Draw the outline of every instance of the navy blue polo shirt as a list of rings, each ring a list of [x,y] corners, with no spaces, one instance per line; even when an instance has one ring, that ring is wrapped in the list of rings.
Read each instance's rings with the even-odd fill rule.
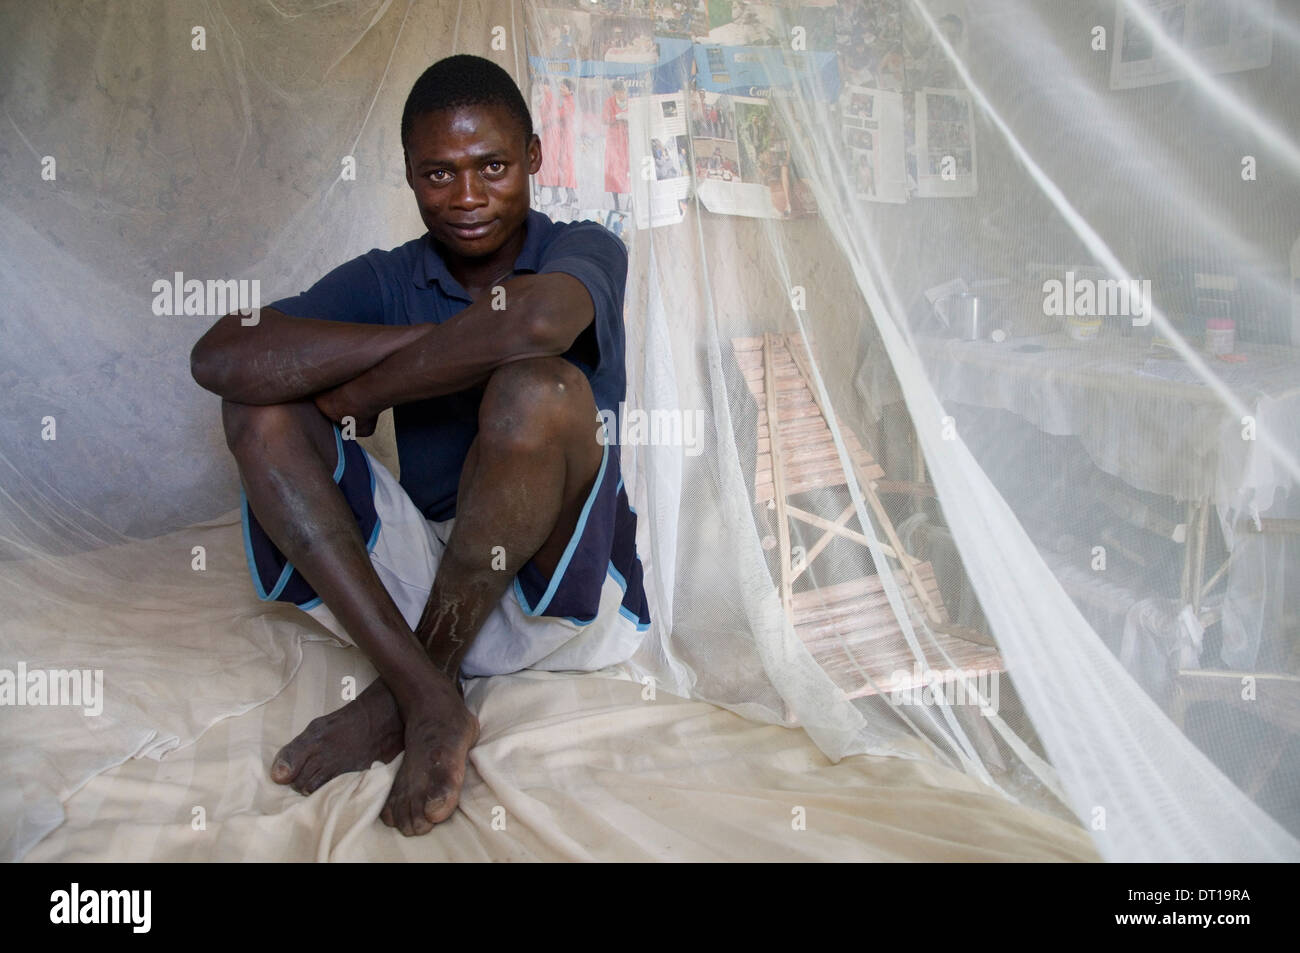
[[[584,283],[594,303],[594,320],[564,357],[581,369],[589,380],[597,409],[618,413],[626,388],[623,306],[628,260],[622,241],[595,222],[555,223],[538,210],[529,210],[523,247],[515,260],[513,274],[567,273]],[[404,325],[446,321],[473,302],[469,295],[449,271],[433,240],[427,234],[391,250],[374,249],[336,268],[299,295],[274,301],[269,307],[291,316],[368,324]],[[427,519],[444,520],[454,516],[460,471],[477,430],[477,414],[483,391],[481,387],[398,406],[393,410],[402,487]]]

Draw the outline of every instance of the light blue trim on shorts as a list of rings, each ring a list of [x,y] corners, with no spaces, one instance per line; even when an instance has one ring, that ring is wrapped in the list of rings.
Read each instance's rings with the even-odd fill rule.
[[[611,559],[608,568],[607,573],[613,577],[625,594],[627,589],[627,583],[625,578],[614,565]]]
[[[240,489],[241,507],[241,524],[246,560],[258,598],[262,601],[276,601],[282,592],[294,570],[293,564],[287,560],[271,592],[266,593],[256,569],[256,562],[252,549],[249,522],[249,509],[246,495],[241,485]],[[333,425],[335,437],[337,465],[331,477],[337,486],[345,470],[344,449],[340,430],[337,425]],[[371,553],[377,543],[382,527],[382,520],[376,508],[376,524],[366,545],[367,553]],[[361,448],[370,478],[370,492],[373,500],[377,483],[374,469],[370,464],[369,454]],[[314,608],[322,603],[322,599],[318,596],[305,603],[297,604],[297,608],[306,611]]]
[[[514,584],[515,594],[525,614],[529,616],[537,616],[542,615],[552,599],[562,580],[576,548],[583,535],[590,512],[603,484],[603,479],[609,458],[609,445],[605,444],[602,453],[602,462],[592,488],[581,512],[578,522],[545,592],[535,608],[530,607],[516,576]]]
[[[256,563],[251,544],[251,531],[249,525],[249,509],[246,496],[241,484],[240,492],[241,506],[241,525],[247,565],[259,600],[264,601],[274,601],[283,589],[294,568],[287,562],[270,594],[263,586],[256,568]]]
[[[651,623],[642,623],[637,615],[620,603],[619,614],[633,623],[638,633],[648,632],[651,627]],[[617,569],[611,561],[607,569],[607,576],[612,577],[625,595],[627,590],[627,584],[625,578]],[[598,616],[585,621],[574,617],[564,617],[567,621],[582,628],[597,621]],[[522,594],[517,588],[516,593],[522,600]]]
[[[650,623],[641,623],[638,616],[621,603],[619,609],[620,614],[634,623],[638,632],[649,631]],[[627,590],[627,581],[611,560],[607,572],[616,582],[625,595]]]
[[[333,425],[334,432],[336,440],[336,454],[337,464],[333,476],[333,481],[337,484],[340,480],[343,474],[345,466],[344,450],[342,441],[341,432],[337,425]]]
[[[630,610],[625,606],[619,605],[619,614],[633,623],[636,627],[638,633],[648,632],[651,627],[651,623],[641,623],[638,617]]]

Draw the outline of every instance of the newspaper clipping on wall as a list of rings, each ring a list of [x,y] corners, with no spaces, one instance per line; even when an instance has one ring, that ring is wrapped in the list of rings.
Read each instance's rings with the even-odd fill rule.
[[[1179,64],[1180,51],[1194,58],[1199,67],[1215,74],[1266,67],[1271,62],[1273,1],[1265,0],[1132,0],[1132,9],[1126,3],[1118,3],[1112,53],[1110,87],[1115,90],[1140,87],[1184,79],[1188,74]]]

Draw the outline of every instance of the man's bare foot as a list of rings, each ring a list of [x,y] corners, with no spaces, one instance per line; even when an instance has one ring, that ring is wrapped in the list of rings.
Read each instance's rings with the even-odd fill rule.
[[[339,774],[368,769],[376,760],[388,763],[403,750],[404,738],[403,722],[396,701],[382,679],[376,679],[355,699],[336,711],[315,719],[293,740],[279,751],[272,765],[271,778],[278,783],[290,785],[301,794],[309,795]]]
[[[464,780],[468,754],[478,739],[479,723],[463,702],[454,679],[441,677],[422,700],[418,710],[407,712],[405,722],[405,757],[399,768],[386,804],[380,816],[386,825],[397,828],[407,836],[427,833],[455,812]]]

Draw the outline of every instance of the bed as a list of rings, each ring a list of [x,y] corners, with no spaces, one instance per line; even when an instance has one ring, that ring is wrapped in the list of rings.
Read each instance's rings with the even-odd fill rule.
[[[0,623],[5,653],[25,653],[32,664],[100,665],[105,671],[105,712],[87,734],[89,719],[67,710],[10,710],[3,756],[7,777],[21,776],[2,818],[14,853],[29,861],[705,861],[835,860],[1088,861],[1098,859],[1084,830],[1058,818],[1011,803],[953,769],[934,763],[918,741],[915,758],[854,756],[832,764],[801,730],[752,722],[708,703],[651,691],[622,669],[579,675],[526,672],[470,682],[466,698],[482,725],[457,814],[426,836],[409,839],[377,820],[399,761],[338,777],[308,799],[270,781],[267,769],[274,752],[315,716],[343,704],[344,689],[362,689],[374,672],[358,650],[339,645],[295,609],[256,602],[247,583],[235,513],[176,534],[67,558],[59,566],[70,578],[115,575],[126,581],[117,600],[29,606]],[[207,565],[196,571],[190,553],[203,546]]]

